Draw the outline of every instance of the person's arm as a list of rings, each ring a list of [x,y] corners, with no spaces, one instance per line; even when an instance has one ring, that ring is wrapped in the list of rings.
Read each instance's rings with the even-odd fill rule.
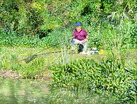
[[[76,34],[74,29],[73,36],[69,39],[71,40],[76,37]]]
[[[90,37],[87,35],[86,38],[87,39]]]

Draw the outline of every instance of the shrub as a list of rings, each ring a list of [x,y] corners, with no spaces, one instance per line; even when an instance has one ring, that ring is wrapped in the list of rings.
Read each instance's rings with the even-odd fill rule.
[[[105,92],[106,92],[108,96],[112,94],[112,96],[114,96],[122,102],[127,101],[135,101],[136,93],[137,92],[136,88],[136,84],[135,79],[136,81],[135,68],[137,67],[127,67],[125,66],[125,62],[123,59],[121,65],[118,61],[106,60],[107,61],[102,60],[102,62],[98,63],[91,59],[85,60],[87,59],[83,59],[81,60],[75,60],[75,61],[63,66],[60,64],[49,67],[53,72],[52,76],[50,77],[54,80],[51,84],[51,86],[66,87],[72,89],[87,89],[91,91],[92,92],[102,94]]]

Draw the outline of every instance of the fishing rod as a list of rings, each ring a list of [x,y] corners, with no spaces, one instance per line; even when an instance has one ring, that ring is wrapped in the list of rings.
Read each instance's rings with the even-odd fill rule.
[[[28,63],[34,59],[37,57],[35,56],[42,55],[44,54],[38,54],[46,50],[47,49],[52,48],[50,47],[56,46],[60,44],[66,42],[64,41],[59,43],[58,43],[44,49],[36,53],[31,56],[27,57],[28,58],[22,59],[27,63]],[[43,53],[45,54],[54,53],[61,52],[63,51],[55,51],[57,52],[53,52]],[[71,38],[74,39],[76,37]],[[67,41],[70,40],[69,38]]]

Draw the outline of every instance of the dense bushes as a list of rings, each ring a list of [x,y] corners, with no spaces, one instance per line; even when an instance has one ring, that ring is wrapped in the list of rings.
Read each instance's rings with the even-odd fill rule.
[[[39,36],[40,35],[30,36],[20,36],[18,35],[14,32],[10,32],[0,31],[0,41],[1,39],[0,44],[2,46],[19,46],[34,47],[47,47],[53,45],[57,43],[62,43],[60,42],[66,40],[66,42],[64,43],[68,44],[70,42],[69,39],[72,35],[72,31],[71,30],[71,34],[69,30],[70,29],[66,29],[66,33],[64,29],[63,32],[59,30],[57,31],[53,31],[52,33],[48,33],[50,34],[46,37],[44,37],[40,39]],[[57,45],[56,47],[60,46],[61,45]]]
[[[102,62],[98,63],[91,59],[83,59],[81,60],[76,60],[66,65],[55,65],[48,68],[53,71],[53,75],[51,75],[51,78],[54,80],[51,85],[55,87],[55,86],[62,87],[66,87],[72,89],[86,89],[94,93],[102,94],[106,93],[108,97],[109,96],[112,96],[118,100],[119,100],[122,102],[131,101],[129,102],[134,102],[136,99],[136,95],[137,91],[136,86],[136,72],[135,72],[137,67],[136,67],[135,63],[130,64],[126,65],[124,60],[122,60],[122,64],[120,64],[117,60],[116,62],[112,60],[105,60],[107,61],[102,60]]]
[[[126,22],[128,23],[123,22],[121,25],[121,27],[114,26],[110,24],[109,23],[107,28],[103,27],[103,24],[97,32],[96,27],[87,26],[86,28],[83,27],[87,32],[89,36],[88,48],[95,47],[102,49],[104,48],[109,49],[115,42],[117,46],[120,44],[120,48],[132,48],[137,47],[137,37],[136,39],[137,33],[137,29],[135,24],[132,24],[132,22]],[[39,39],[39,34],[38,34],[34,36],[29,36],[25,35],[17,34],[14,32],[9,32],[2,30],[0,32],[0,45],[13,46],[20,46],[35,47],[39,46],[40,47],[47,47],[53,45],[57,43],[63,42],[65,39],[65,43],[62,44],[69,45],[70,47],[70,42],[69,38],[72,37],[73,33],[73,32],[75,28],[74,24],[71,24],[71,26],[61,28],[50,32],[46,37],[40,38]],[[57,47],[59,46],[60,48],[61,44],[60,43]]]
[[[49,30],[54,30],[61,27],[66,25],[71,22],[71,23],[75,23],[79,21],[83,22],[83,27],[85,28],[92,25],[93,26],[98,27],[101,22],[107,21],[112,24],[115,25],[119,25],[121,19],[124,20],[132,21],[133,23],[137,20],[134,19],[136,7],[135,9],[136,1],[134,0],[131,1],[127,0],[120,1],[118,0],[73,0],[72,1],[68,0],[63,1],[65,0],[60,1],[56,0],[34,0],[36,1],[28,0],[2,0],[0,4],[0,30],[5,29],[9,31],[14,31],[19,34],[32,35],[42,34],[42,32],[45,36]]]
[[[79,21],[83,23],[83,28],[87,31],[90,37],[89,39],[89,43],[88,47],[91,47],[104,48],[103,44],[104,40],[101,36],[108,37],[106,36],[111,37],[109,30],[113,30],[112,27],[117,27],[116,33],[123,35],[124,37],[122,41],[122,45],[125,47],[124,45],[130,44],[130,47],[136,47],[136,36],[135,11],[135,4],[136,6],[135,0],[130,1],[126,0],[120,2],[119,0],[114,1],[114,0],[108,1],[110,0],[100,0],[94,1],[84,0],[78,0],[72,1],[68,0],[64,1],[48,0],[38,0],[34,1],[18,0],[20,1],[14,0],[16,1],[8,0],[3,0],[0,4],[0,11],[1,9],[0,16],[0,36],[1,42],[0,40],[0,45],[25,45],[33,47],[39,46],[43,47],[52,45],[62,41],[60,40],[66,40],[71,36],[72,36],[74,28],[72,27],[75,23]],[[105,40],[111,43],[109,39]],[[107,45],[107,48],[109,48],[109,45]],[[39,37],[43,39],[41,39],[37,38]],[[65,43],[68,44],[68,41]]]

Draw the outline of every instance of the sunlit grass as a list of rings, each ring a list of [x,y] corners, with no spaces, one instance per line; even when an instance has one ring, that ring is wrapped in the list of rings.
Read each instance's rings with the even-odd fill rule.
[[[68,54],[70,50],[67,50],[66,48],[66,54],[64,48],[60,49],[51,49],[53,48],[46,50],[46,48],[43,52],[39,53],[44,55],[37,56],[35,59],[28,63],[24,63],[26,62],[22,59],[24,59],[44,49],[42,48],[34,48],[16,47],[1,47],[1,56],[0,54],[1,62],[1,66],[0,64],[1,70],[11,70],[15,71],[19,73],[25,78],[25,77],[32,78],[36,76],[36,75],[39,76],[43,75],[44,71],[49,70],[45,67],[50,65],[59,63],[61,64],[65,64],[70,62],[76,59],[87,58],[87,59],[90,58],[97,59],[98,62],[98,59],[101,59],[101,56],[97,55],[93,56],[89,56],[77,54]],[[62,50],[61,51],[63,52],[51,53],[46,55],[45,53],[50,52],[54,52]]]

